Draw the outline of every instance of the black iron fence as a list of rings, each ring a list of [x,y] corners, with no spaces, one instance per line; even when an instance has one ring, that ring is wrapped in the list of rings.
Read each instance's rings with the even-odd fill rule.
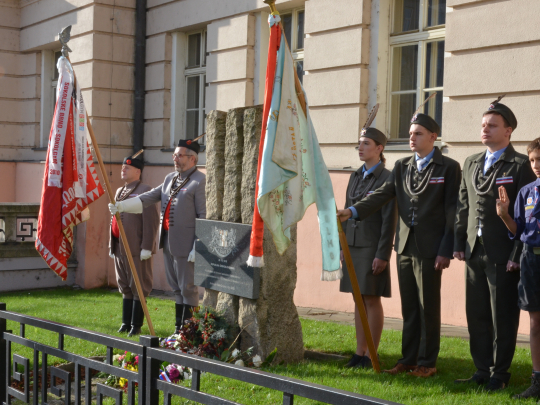
[[[161,391],[164,405],[170,405],[173,395],[207,405],[237,403],[201,391],[201,373],[204,372],[283,392],[283,404],[292,405],[296,396],[331,404],[395,404],[391,402],[253,369],[160,348],[158,337],[141,336],[138,343],[128,340],[7,311],[5,303],[0,303],[0,402],[7,405],[12,403],[12,397],[27,404],[47,404],[48,392],[64,398],[64,404],[92,404],[91,379],[96,371],[127,379],[127,404],[159,404]],[[106,347],[105,362],[84,357],[64,350],[64,336],[70,336]],[[191,388],[159,379],[161,365],[164,361],[192,368]],[[26,325],[53,332],[58,334],[58,346],[54,347],[25,338]],[[140,357],[138,371],[132,371],[113,365],[113,353],[115,349],[130,352]],[[102,404],[105,397],[113,398],[117,405],[124,403],[125,391],[100,383],[96,383],[95,403]],[[30,393],[30,360],[13,352],[13,343],[32,349],[33,388]],[[74,363],[74,374],[60,368],[47,366],[48,355]],[[6,329],[7,319],[20,324],[19,336]],[[24,382],[21,389],[12,387],[11,381]],[[136,382],[138,386],[138,395],[134,395]],[[40,387],[38,383],[38,376],[42,376]]]

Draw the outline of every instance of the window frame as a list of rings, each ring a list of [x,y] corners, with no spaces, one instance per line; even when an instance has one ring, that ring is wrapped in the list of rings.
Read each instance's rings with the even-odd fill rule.
[[[198,136],[202,134],[206,131],[206,110],[205,106],[206,94],[206,88],[209,85],[206,83],[207,59],[207,28],[203,28],[195,31],[186,32],[186,42],[184,58],[184,84],[185,88],[184,101],[184,123],[183,139],[187,139],[188,121],[188,111],[199,110],[199,119],[198,124],[199,132]],[[200,55],[201,65],[197,67],[187,67],[189,59],[189,35],[201,34],[201,44]],[[188,93],[189,89],[188,84],[188,78],[199,76],[199,105],[197,109],[188,109]],[[199,140],[199,144],[205,144],[205,136]]]
[[[291,14],[292,18],[291,27],[292,27],[291,34],[291,40],[292,44],[287,44],[290,50],[293,58],[294,67],[296,68],[298,62],[302,62],[302,72],[305,72],[303,68],[304,56],[304,47],[298,48],[298,29],[294,29],[298,27],[298,15],[300,12],[304,12],[304,42],[305,40],[305,6],[301,7],[285,10],[287,11],[280,12],[280,16],[283,22],[283,16]],[[301,81],[302,83],[302,78],[299,78]]]
[[[440,24],[435,26],[427,27],[427,13],[429,5],[429,0],[420,0],[419,15],[419,29],[397,33],[393,32],[395,26],[396,12],[396,2],[400,0],[392,0],[390,3],[391,7],[390,14],[390,33],[388,45],[389,49],[388,74],[389,80],[387,88],[388,111],[387,120],[387,124],[388,132],[390,136],[389,140],[396,141],[403,141],[406,137],[400,137],[399,134],[392,134],[392,99],[394,95],[407,94],[416,94],[417,105],[423,102],[425,93],[444,90],[444,86],[430,87],[425,87],[426,71],[427,44],[440,41],[446,39],[446,31],[445,24]],[[418,45],[416,88],[415,90],[407,90],[393,91],[392,87],[394,79],[393,73],[394,61],[394,49],[400,47],[409,46]]]

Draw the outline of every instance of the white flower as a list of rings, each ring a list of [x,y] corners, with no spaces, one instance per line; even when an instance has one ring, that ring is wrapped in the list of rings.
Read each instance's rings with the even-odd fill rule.
[[[244,366],[244,364],[243,360],[240,359],[238,360],[234,363],[235,365]]]
[[[183,373],[184,379],[185,380],[190,380],[191,378],[191,374],[185,372]]]
[[[224,329],[221,329],[215,332],[211,335],[211,339],[216,340],[222,339],[226,337],[226,333]]]
[[[238,357],[240,354],[241,353],[240,350],[236,349],[234,349],[231,355],[234,358]]]
[[[262,364],[263,363],[261,357],[258,355],[257,355],[253,357],[253,363],[255,367],[260,367]]]

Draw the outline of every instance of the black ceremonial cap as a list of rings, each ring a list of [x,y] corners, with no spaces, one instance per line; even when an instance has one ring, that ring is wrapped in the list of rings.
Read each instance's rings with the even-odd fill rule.
[[[360,137],[363,137],[371,139],[385,146],[387,142],[387,138],[384,133],[377,129],[370,126],[374,120],[376,116],[379,106],[378,102],[373,108],[370,113],[366,122],[363,127],[361,131]]]
[[[126,157],[123,162],[123,164],[132,166],[141,170],[144,168],[144,161],[141,159],[136,158],[145,150],[141,150],[135,154],[131,156]]]
[[[502,95],[496,100],[491,103],[488,109],[484,114],[485,115],[489,113],[493,113],[494,112],[500,114],[508,123],[513,130],[515,130],[517,126],[517,120],[514,114],[510,108],[500,102],[500,100],[506,95]]]
[[[188,140],[179,140],[178,145],[178,147],[184,147],[193,151],[197,153],[197,155],[200,151],[200,146],[197,140],[190,139]]]
[[[440,134],[440,126],[433,118],[426,114],[420,113],[425,104],[431,99],[436,96],[437,92],[435,92],[429,96],[417,109],[414,113],[411,121],[411,125],[416,124],[420,125],[424,127],[429,131],[438,135]]]

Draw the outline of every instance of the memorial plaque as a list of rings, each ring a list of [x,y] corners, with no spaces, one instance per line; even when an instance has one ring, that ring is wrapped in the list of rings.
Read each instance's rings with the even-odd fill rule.
[[[246,298],[257,299],[259,295],[260,269],[247,266],[246,262],[249,256],[250,238],[252,226],[248,224],[235,223],[201,219],[196,219],[196,241],[195,246],[196,256],[195,260],[194,283],[198,286]]]

